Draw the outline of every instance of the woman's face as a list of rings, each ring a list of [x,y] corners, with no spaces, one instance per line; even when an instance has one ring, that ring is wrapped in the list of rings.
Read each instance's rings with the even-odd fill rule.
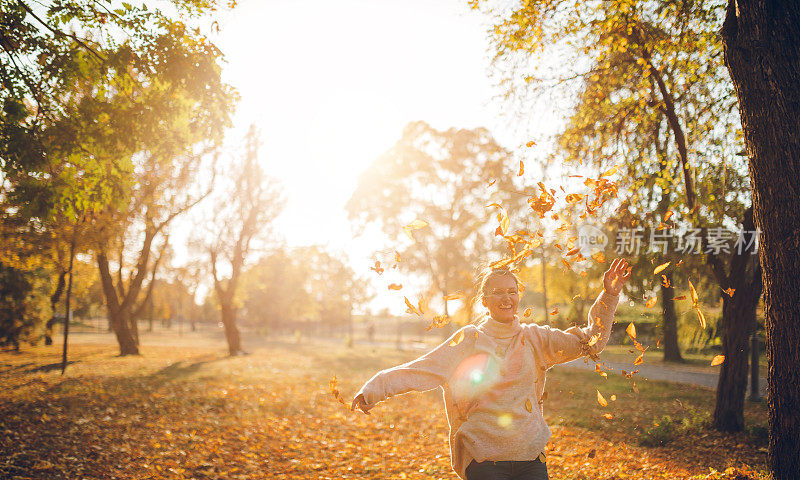
[[[512,275],[497,275],[489,278],[485,285],[482,304],[487,307],[492,318],[498,322],[507,323],[513,321],[516,314],[519,302],[519,293],[516,281]]]

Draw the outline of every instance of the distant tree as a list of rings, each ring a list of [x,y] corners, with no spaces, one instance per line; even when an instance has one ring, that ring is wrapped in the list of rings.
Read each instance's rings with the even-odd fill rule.
[[[264,240],[272,222],[282,209],[284,202],[279,184],[268,176],[259,161],[258,152],[260,140],[257,129],[251,125],[245,139],[245,146],[241,156],[225,166],[230,175],[224,188],[218,188],[213,213],[208,225],[211,237],[206,246],[210,259],[210,267],[230,355],[236,355],[242,352],[240,335],[236,319],[240,301],[237,296],[241,274],[254,246]]]
[[[389,151],[382,155],[359,177],[358,186],[346,206],[350,218],[360,229],[371,223],[379,224],[386,235],[400,242],[404,226],[417,219],[427,222],[430,226],[413,232],[413,243],[397,247],[401,259],[399,266],[403,271],[418,274],[429,280],[432,293],[444,296],[459,292],[472,293],[476,268],[485,263],[503,242],[494,240],[498,222],[494,220],[497,209],[486,207],[493,202],[500,204],[513,216],[513,212],[519,211],[525,200],[514,180],[519,170],[519,163],[509,151],[500,146],[485,128],[437,130],[423,122],[413,122],[406,126],[400,139]],[[448,304],[444,301],[444,315],[450,315]],[[386,263],[394,262],[393,256],[389,256]]]

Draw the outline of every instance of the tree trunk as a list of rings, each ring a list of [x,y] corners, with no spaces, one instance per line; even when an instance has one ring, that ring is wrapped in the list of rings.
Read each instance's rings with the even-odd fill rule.
[[[60,271],[58,277],[57,286],[50,298],[51,308],[51,316],[46,323],[45,334],[45,345],[53,345],[53,330],[56,320],[57,305],[65,287],[65,282],[66,272]]]
[[[800,113],[800,5],[796,2],[729,0],[722,33],[725,50],[725,60],[737,94],[748,156],[753,195],[755,224],[761,232],[759,256],[763,272],[765,324],[767,339],[768,374],[767,378],[769,421],[769,466],[775,480],[800,479],[800,387],[800,370],[797,365],[800,354],[800,272],[800,170],[800,146],[797,126]]]
[[[660,289],[661,291],[661,299],[663,322],[663,343],[664,353],[663,360],[666,362],[683,362],[678,343],[677,326],[677,317],[675,309],[674,296],[674,289],[672,286],[672,275],[670,271],[665,274],[670,286],[666,287],[662,284]]]
[[[236,324],[236,308],[231,304],[223,304],[221,307],[221,315],[227,342],[229,347],[229,355],[234,356],[242,352],[241,347],[241,339],[239,330]]]
[[[723,294],[723,312],[721,329],[722,345],[722,353],[725,357],[719,376],[716,397],[716,403],[713,419],[713,425],[715,429],[727,432],[738,432],[744,429],[744,418],[743,413],[747,383],[749,342],[750,334],[754,329],[756,321],[756,307],[758,298],[754,299],[745,292],[735,292],[733,298]]]
[[[61,375],[64,375],[67,364],[68,338],[71,307],[71,298],[73,279],[73,266],[75,254],[75,248],[76,244],[73,232],[73,237],[70,246],[69,258],[68,279],[66,291],[65,306],[65,316],[64,323],[62,359],[61,370]]]
[[[110,322],[119,345],[121,356],[130,355],[139,355],[139,346],[138,337],[133,330],[132,313],[128,309],[123,310],[119,310],[113,313],[109,311]]]

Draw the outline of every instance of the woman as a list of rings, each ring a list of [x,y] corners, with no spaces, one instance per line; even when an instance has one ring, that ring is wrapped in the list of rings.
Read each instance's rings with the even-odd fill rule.
[[[460,478],[468,480],[514,479],[519,480],[544,480],[548,478],[544,452],[551,433],[544,420],[542,406],[544,398],[545,372],[553,365],[600,352],[608,341],[620,292],[630,275],[630,267],[624,259],[615,259],[603,277],[604,289],[590,308],[587,327],[562,330],[534,324],[520,324],[517,314],[520,282],[517,276],[508,270],[489,270],[482,276],[478,295],[489,314],[479,325],[467,325],[429,353],[413,361],[379,372],[362,387],[352,402],[352,409],[358,408],[366,414],[378,403],[392,396],[412,391],[424,391],[442,386],[450,432],[451,464]]]

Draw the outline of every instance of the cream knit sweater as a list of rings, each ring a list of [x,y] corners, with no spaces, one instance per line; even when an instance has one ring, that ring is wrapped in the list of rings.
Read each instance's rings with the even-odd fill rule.
[[[359,392],[370,407],[393,396],[413,391],[426,391],[441,386],[450,430],[451,464],[461,479],[465,478],[465,471],[471,460],[534,460],[543,452],[551,434],[543,416],[543,399],[546,371],[553,365],[600,352],[607,343],[619,297],[603,291],[590,308],[587,327],[562,330],[534,324],[520,324],[518,317],[510,325],[498,322],[488,317],[478,325],[467,325],[427,354],[404,364],[379,372],[363,385]]]

